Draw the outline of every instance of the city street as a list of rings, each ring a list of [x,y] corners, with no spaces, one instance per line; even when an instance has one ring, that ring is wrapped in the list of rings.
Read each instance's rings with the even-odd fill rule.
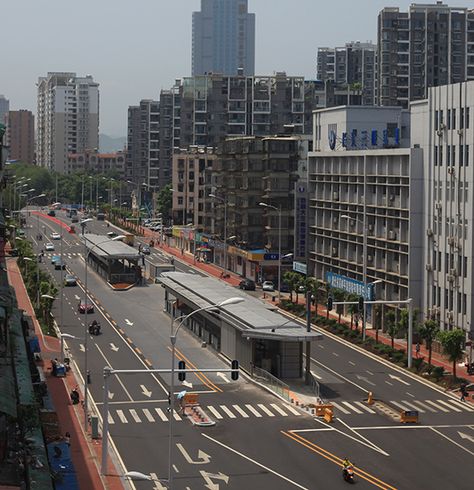
[[[465,473],[474,463],[474,405],[460,402],[440,389],[321,330],[325,339],[312,345],[312,370],[320,383],[322,399],[334,405],[336,418],[331,425],[310,416],[259,388],[242,375],[236,383],[223,373],[189,373],[184,384],[175,380],[176,392],[186,390],[198,394],[202,407],[216,423],[214,427],[198,428],[176,413],[173,446],[173,471],[175,487],[180,489],[217,488],[282,489],[344,488],[346,484],[341,478],[341,461],[347,456],[356,466],[356,480],[359,488],[472,488],[472,483]],[[78,278],[79,286],[63,288],[62,320],[60,300],[55,301],[54,312],[61,331],[77,338],[65,342],[80,372],[84,373],[85,325],[95,319],[102,324],[102,335],[88,337],[88,367],[91,375],[90,408],[101,417],[103,402],[103,367],[109,366],[115,369],[167,369],[171,367],[170,344],[170,318],[164,311],[164,289],[158,284],[137,286],[128,291],[114,291],[97,275],[89,269],[88,286],[96,311],[86,316],[77,312],[78,302],[84,299],[84,271],[83,246],[76,235],[64,233],[58,224],[44,216],[30,215],[28,233],[39,253],[52,232],[63,232],[62,252],[68,271]],[[112,376],[109,386],[109,427],[112,444],[121,463],[118,471],[139,471],[165,480],[168,476],[168,390],[170,379],[168,374],[157,375],[149,373]],[[178,359],[186,360],[186,368],[203,369],[207,368],[226,369],[230,367],[209,347],[203,348],[200,341],[184,328],[177,342]],[[401,424],[364,402],[369,391],[378,399],[399,410],[418,410],[420,419],[418,425]],[[54,252],[46,252],[43,265],[59,283],[62,273],[51,265],[51,255],[60,254],[61,244],[57,239]],[[103,222],[92,221],[86,225],[89,232],[103,234],[114,229]],[[157,483],[135,481],[133,485],[139,489],[163,488]],[[202,274],[176,259],[176,270]],[[165,262],[169,259],[161,251],[152,250],[153,259]],[[43,234],[43,241],[38,243],[35,238],[39,228]],[[58,218],[70,225],[69,220],[59,211]]]

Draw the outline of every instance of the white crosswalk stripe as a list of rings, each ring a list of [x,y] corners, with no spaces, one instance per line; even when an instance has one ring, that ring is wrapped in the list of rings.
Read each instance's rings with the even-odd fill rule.
[[[355,401],[354,404],[358,406],[367,412],[373,414],[377,413],[372,409],[366,405],[362,402],[358,401]]]
[[[274,417],[275,415],[267,408],[262,404],[257,404],[258,407],[265,413],[270,417]]]
[[[179,414],[175,411],[173,411],[173,415],[175,420],[177,421],[181,421],[182,419]]]
[[[469,412],[474,412],[474,407],[473,409],[468,403],[455,400],[451,399],[448,399],[447,401],[452,404],[453,404],[457,407],[461,408]]]
[[[434,413],[438,411],[426,403],[425,403],[421,401],[417,400],[412,403],[416,403],[416,405],[418,405],[422,407],[430,412]]]
[[[400,403],[396,401],[390,401],[391,404],[394,405],[404,411],[409,411],[414,409],[408,406],[404,404]]]
[[[452,410],[454,410],[456,412],[461,413],[462,411],[461,409],[454,407],[456,406],[451,405],[445,401],[443,400],[437,400],[437,402],[443,404],[445,406],[446,406]]]
[[[129,410],[130,414],[136,423],[140,423],[142,422],[135,409],[131,409]]]
[[[346,401],[341,402],[347,407],[353,411],[358,414],[362,414],[363,412],[354,406],[350,403]]]
[[[110,413],[108,413],[108,422],[109,424],[113,424],[115,423],[113,418],[112,417]]]
[[[118,410],[116,411],[119,418],[122,423],[128,423],[128,421],[124,414],[122,410]]]
[[[223,418],[221,414],[212,406],[207,406],[207,408],[216,419],[221,419]]]
[[[448,413],[449,413],[449,409],[448,411],[445,407],[441,406],[435,402],[431,400],[426,400],[426,404],[427,403],[433,406],[437,409],[443,412]]]
[[[143,409],[143,412],[145,416],[149,422],[155,422],[155,420],[153,416],[149,410],[147,409]]]
[[[331,402],[332,405],[337,409],[343,413],[347,415],[351,413],[347,410],[347,409],[335,402]]]
[[[301,415],[301,412],[300,412],[296,409],[290,405],[286,405],[285,408],[294,415],[299,416]]]
[[[276,412],[285,417],[289,416],[288,415],[285,411],[276,404],[272,403],[271,406]]]
[[[245,406],[255,417],[260,418],[263,416],[251,405],[247,404]]]
[[[249,415],[241,408],[237,405],[233,405],[234,410],[238,413],[244,418],[249,418]]]
[[[220,409],[230,418],[236,418],[236,415],[232,412],[224,405],[220,405]]]
[[[164,412],[161,408],[155,408],[155,410],[162,421],[168,421],[168,418]]]

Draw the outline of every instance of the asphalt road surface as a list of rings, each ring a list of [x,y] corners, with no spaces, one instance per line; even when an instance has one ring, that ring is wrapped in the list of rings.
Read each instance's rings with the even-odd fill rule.
[[[175,413],[172,471],[175,489],[320,489],[346,488],[341,476],[341,460],[348,456],[356,466],[357,488],[405,489],[446,488],[471,489],[473,484],[469,471],[474,462],[474,406],[466,404],[430,384],[323,331],[324,340],[312,345],[312,371],[319,381],[323,398],[335,407],[335,421],[329,424],[303,413],[254,385],[243,376],[235,383],[224,373],[189,373],[184,384],[175,380],[176,392],[184,390],[197,393],[202,407],[216,423],[215,427],[198,428],[180,415]],[[86,316],[77,312],[78,302],[85,297],[83,247],[77,236],[62,232],[62,240],[54,241],[56,251],[45,254],[43,265],[59,283],[66,271],[56,271],[51,264],[50,255],[62,253],[67,269],[79,279],[79,286],[63,288],[62,301],[56,301],[54,312],[62,332],[75,336],[66,340],[70,355],[82,374],[84,370],[86,341],[88,350],[88,368],[91,374],[90,394],[92,411],[102,417],[104,394],[102,374],[104,366],[120,369],[167,369],[171,367],[170,344],[170,319],[164,312],[164,291],[159,285],[145,285],[123,292],[112,291],[99,276],[89,270],[88,289],[95,308],[94,313]],[[116,450],[120,471],[138,471],[165,480],[168,476],[169,374],[140,373],[111,376],[107,395],[109,407],[108,419],[112,446]],[[189,331],[182,329],[177,345],[178,358],[185,360],[188,368],[229,369],[228,365],[209,347],[203,348],[200,341]],[[38,230],[45,235],[61,231],[61,227],[46,216],[30,215],[28,232],[38,253],[45,246],[46,235],[42,242],[35,242]],[[364,402],[370,390],[376,399],[396,410],[418,410],[419,424],[403,424],[387,415],[378,405],[370,406]],[[101,336],[90,336],[84,327],[94,319],[102,322]],[[104,234],[114,228],[94,221],[87,224],[88,231]],[[165,488],[165,483],[134,481],[131,485],[138,489]],[[203,273],[175,259],[176,269],[197,274]],[[166,254],[153,250],[153,260],[167,262]],[[57,217],[70,225],[64,214],[58,213]]]

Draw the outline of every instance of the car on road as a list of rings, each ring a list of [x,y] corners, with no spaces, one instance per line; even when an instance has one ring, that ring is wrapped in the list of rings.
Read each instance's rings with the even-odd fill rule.
[[[94,306],[91,304],[87,303],[87,304],[82,301],[81,301],[78,306],[78,312],[82,314],[85,314],[87,311],[87,314],[94,313]]]
[[[247,290],[254,291],[256,288],[255,282],[253,280],[249,279],[243,279],[239,284],[239,288],[243,290]]]
[[[61,259],[54,261],[54,266],[55,270],[61,270],[61,269],[65,270],[66,269],[66,265]]]
[[[265,291],[271,292],[275,290],[274,283],[271,281],[264,281],[262,285],[262,290]]]
[[[53,255],[51,258],[51,264],[53,264],[53,266],[56,262],[61,260],[61,257],[58,255]]]
[[[141,248],[141,250],[142,254],[146,255],[150,255],[151,251],[150,252],[150,247],[147,245],[143,245]]]
[[[52,240],[59,240],[61,239],[61,235],[59,233],[53,232],[50,236]]]
[[[69,287],[76,286],[77,284],[77,280],[75,276],[71,274],[66,274],[65,278],[64,279],[64,286]]]
[[[53,244],[50,242],[49,242],[45,244],[45,250],[48,251],[54,251],[55,249],[54,244]]]

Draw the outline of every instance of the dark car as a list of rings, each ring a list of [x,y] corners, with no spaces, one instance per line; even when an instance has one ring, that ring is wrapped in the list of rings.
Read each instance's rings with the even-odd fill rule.
[[[243,279],[239,284],[239,288],[245,290],[249,290],[254,291],[256,288],[255,282],[253,280],[249,279]]]
[[[47,214],[48,216],[55,217],[56,215],[55,210],[49,210]]]
[[[66,265],[61,259],[54,261],[54,266],[55,270],[61,270],[61,269],[65,270],[66,269]]]
[[[141,248],[141,250],[142,254],[146,255],[150,255],[150,247],[147,245],[143,245]]]
[[[83,302],[81,301],[78,306],[78,312],[83,314],[87,312],[88,314],[93,313],[94,313],[94,306],[91,304],[87,304],[87,305]]]
[[[286,293],[290,293],[290,288],[288,284],[284,283],[283,282],[280,286],[280,292]]]

